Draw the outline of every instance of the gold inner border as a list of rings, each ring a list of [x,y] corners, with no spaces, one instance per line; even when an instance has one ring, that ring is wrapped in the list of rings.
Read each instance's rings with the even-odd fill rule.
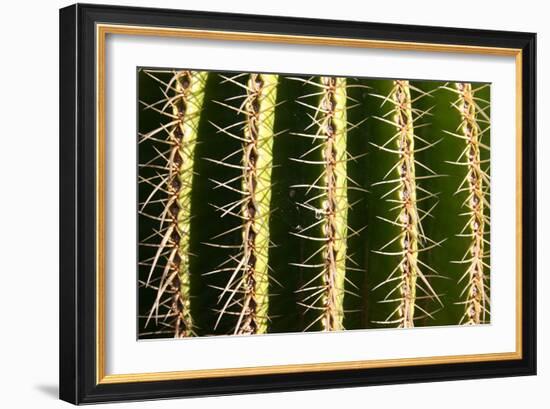
[[[309,36],[300,36],[258,33],[167,28],[105,24],[96,24],[96,146],[97,150],[96,189],[97,196],[96,287],[96,383],[102,384],[192,379],[253,375],[375,368],[490,361],[517,360],[522,358],[522,143],[522,49],[489,47],[373,40]],[[514,352],[389,359],[266,366],[142,373],[118,374],[105,374],[105,272],[104,257],[105,235],[105,211],[104,207],[105,191],[105,44],[107,34],[205,39],[218,40],[349,47],[380,49],[460,53],[505,56],[514,56],[516,68],[516,325],[516,344]]]

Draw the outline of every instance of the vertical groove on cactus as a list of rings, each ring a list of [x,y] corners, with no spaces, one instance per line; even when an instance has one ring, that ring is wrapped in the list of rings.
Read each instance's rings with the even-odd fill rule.
[[[246,84],[239,83],[236,78],[225,78],[225,80],[236,84],[245,89],[244,102],[237,108],[222,102],[218,102],[244,116],[244,135],[240,136],[217,126],[218,131],[238,139],[242,142],[242,154],[241,165],[230,165],[224,160],[215,162],[242,169],[241,184],[240,188],[231,187],[227,182],[214,181],[217,185],[240,193],[241,198],[237,201],[218,208],[223,215],[230,214],[238,217],[241,221],[242,244],[238,256],[231,258],[238,266],[228,269],[220,269],[231,271],[231,276],[220,296],[220,300],[225,297],[225,301],[219,313],[217,325],[224,314],[232,314],[238,317],[234,329],[234,334],[262,334],[268,331],[268,293],[269,277],[268,256],[270,244],[269,227],[271,194],[272,150],[278,75],[258,74],[250,74]],[[233,307],[238,308],[237,312],[228,311]],[[240,214],[234,210],[240,206]]]
[[[465,311],[460,323],[471,325],[487,322],[487,317],[489,300],[487,292],[488,288],[485,269],[489,267],[485,260],[489,255],[485,252],[486,235],[488,231],[488,216],[486,212],[489,207],[487,190],[490,184],[489,174],[482,169],[481,149],[488,149],[481,141],[483,133],[489,130],[489,125],[482,132],[479,115],[487,116],[476,102],[475,91],[470,83],[455,83],[453,91],[458,94],[458,98],[454,105],[461,115],[460,134],[453,134],[457,137],[464,140],[465,148],[461,155],[455,163],[466,169],[466,175],[456,192],[467,192],[467,197],[464,206],[468,220],[460,235],[464,235],[469,238],[469,247],[464,257],[458,263],[466,265],[466,271],[459,281],[467,280],[463,291]]]
[[[152,262],[147,282],[148,286],[152,276],[157,268],[162,269],[162,273],[158,279],[156,299],[150,311],[148,320],[154,316],[156,321],[160,318],[172,330],[175,338],[195,336],[190,299],[189,243],[191,208],[191,194],[197,131],[204,98],[204,88],[208,74],[204,72],[186,71],[175,72],[167,84],[152,74],[148,74],[164,86],[164,99],[146,107],[157,111],[171,120],[167,123],[143,136],[140,143],[149,139],[158,141],[169,149],[165,152],[159,152],[159,157],[164,161],[165,166],[146,164],[156,168],[157,172],[152,193],[142,206],[142,212],[156,193],[164,194],[165,198],[159,199],[164,209],[161,215],[155,219],[159,221],[159,228],[152,238],[160,242]],[[167,307],[168,311],[161,316],[158,311],[162,307]],[[165,263],[164,267],[159,264],[162,258]],[[167,139],[159,139],[164,133]]]
[[[442,304],[422,270],[421,265],[436,275],[439,275],[434,269],[420,260],[419,253],[439,245],[425,235],[422,226],[422,219],[430,215],[437,202],[427,211],[423,211],[418,205],[419,201],[436,196],[420,186],[418,180],[440,176],[426,166],[420,163],[415,156],[417,152],[433,146],[436,142],[431,144],[415,135],[414,130],[415,126],[413,117],[415,114],[417,119],[430,113],[415,110],[411,96],[412,85],[406,80],[395,80],[389,96],[378,96],[394,105],[388,115],[393,115],[393,120],[389,120],[384,117],[378,119],[393,126],[396,132],[379,148],[398,155],[398,160],[386,175],[385,180],[372,185],[395,184],[383,197],[396,193],[398,199],[387,199],[397,205],[392,209],[397,211],[397,217],[393,220],[379,216],[377,217],[399,228],[399,234],[376,253],[400,257],[399,263],[386,280],[379,284],[376,288],[388,283],[397,283],[387,295],[382,302],[397,302],[397,307],[385,320],[377,323],[395,324],[403,328],[412,328],[417,318],[416,310],[420,310],[427,316],[432,317],[432,314],[417,305],[418,291],[424,292],[423,298],[435,298]],[[431,173],[426,176],[416,176],[417,164]],[[424,142],[426,146],[419,148],[414,145],[417,140]],[[395,140],[397,150],[386,147]],[[391,245],[397,246],[396,251],[384,251]],[[394,179],[387,179],[392,172],[396,175]],[[428,95],[417,89],[422,94],[419,98]],[[419,199],[419,193],[424,193],[424,197]],[[426,241],[432,244],[426,246]],[[399,296],[393,296],[397,292]]]
[[[345,293],[348,227],[347,223],[348,201],[347,197],[348,179],[346,164],[348,159],[347,148],[347,95],[345,78],[321,77],[319,83],[308,80],[296,79],[315,85],[320,91],[304,97],[319,96],[319,104],[315,106],[298,101],[316,113],[310,116],[312,122],[309,128],[317,128],[314,134],[302,133],[294,134],[313,139],[314,147],[295,160],[304,163],[322,167],[321,175],[312,183],[293,186],[306,189],[308,193],[315,192],[300,206],[314,212],[318,221],[294,234],[304,239],[322,243],[320,248],[306,260],[295,265],[306,268],[321,268],[320,273],[298,291],[310,292],[302,304],[307,310],[312,309],[318,312],[317,318],[308,326],[306,330],[319,321],[323,331],[343,330],[344,306],[343,302]],[[315,235],[310,230],[321,227],[321,238]],[[316,263],[312,261],[319,254],[322,262]],[[321,279],[320,286],[312,286],[312,282]],[[313,155],[314,159],[303,159]],[[320,202],[320,209],[314,202]]]

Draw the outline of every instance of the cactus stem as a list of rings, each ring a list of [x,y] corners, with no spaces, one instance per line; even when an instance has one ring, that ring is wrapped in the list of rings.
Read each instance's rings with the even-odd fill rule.
[[[320,91],[305,95],[300,98],[318,97],[318,104],[309,104],[299,100],[296,102],[315,112],[309,117],[312,121],[305,131],[310,133],[292,133],[295,135],[313,139],[316,144],[298,158],[292,159],[298,162],[322,167],[322,171],[313,183],[297,184],[291,187],[306,189],[306,195],[313,191],[320,192],[309,196],[300,206],[314,212],[317,221],[293,234],[300,238],[320,243],[320,247],[306,261],[292,264],[306,268],[320,268],[320,272],[298,291],[310,293],[299,303],[308,310],[314,310],[318,312],[317,318],[304,329],[307,330],[313,325],[319,322],[323,331],[343,330],[344,307],[343,302],[345,291],[346,273],[348,227],[347,222],[348,205],[347,193],[350,188],[365,191],[347,176],[347,161],[351,158],[347,152],[347,134],[350,127],[347,121],[347,102],[346,79],[334,77],[320,77],[319,82],[298,78],[294,79],[314,86]],[[310,265],[310,260],[318,256],[323,261]],[[317,236],[312,229],[321,229],[321,235]],[[312,283],[318,280],[322,281],[318,286]],[[315,159],[304,159],[313,154]],[[358,186],[348,186],[348,181],[353,184]],[[320,206],[315,206],[314,202],[320,202]],[[315,132],[308,129],[317,128]]]
[[[467,259],[467,269],[465,275],[468,279],[465,289],[465,312],[461,322],[470,325],[474,325],[486,322],[486,314],[488,310],[488,297],[486,293],[485,259],[485,241],[486,225],[488,218],[485,214],[485,208],[488,204],[484,184],[489,182],[489,176],[482,170],[480,152],[484,146],[481,142],[482,132],[478,123],[479,108],[476,102],[475,93],[470,83],[455,83],[455,89],[458,94],[458,99],[454,105],[461,115],[460,138],[465,141],[466,147],[463,156],[456,162],[467,165],[467,174],[459,190],[469,192],[464,204],[467,210],[465,214],[469,219],[462,233],[469,231],[470,246],[463,260]]]
[[[165,152],[159,152],[155,159],[162,159],[166,164],[158,167],[163,173],[149,179],[141,179],[140,182],[152,185],[154,190],[143,204],[140,214],[148,215],[142,211],[150,203],[162,203],[164,210],[159,217],[149,217],[160,222],[159,230],[152,236],[160,239],[160,243],[155,244],[157,251],[150,265],[150,272],[147,282],[149,286],[152,273],[158,268],[162,268],[162,276],[158,279],[157,296],[149,314],[148,320],[154,317],[158,322],[160,305],[168,305],[168,312],[162,315],[163,319],[172,318],[170,324],[176,338],[195,336],[195,330],[191,310],[190,296],[189,243],[191,208],[191,192],[194,168],[194,156],[197,137],[197,131],[204,98],[204,88],[208,74],[204,72],[186,71],[174,72],[168,83],[163,82],[154,75],[146,72],[151,77],[164,84],[165,99],[152,105],[147,105],[145,109],[152,109],[174,120],[143,136],[141,140],[162,141],[169,146]],[[164,198],[150,201],[157,192],[164,194]],[[155,138],[152,136],[166,134],[166,139]],[[165,259],[164,267],[159,264],[160,259]],[[160,109],[154,107],[162,103],[165,105]],[[160,182],[152,182],[151,179],[160,179]],[[163,299],[167,294],[171,299]],[[154,166],[148,163],[143,166]]]
[[[383,301],[389,303],[390,297],[396,292],[400,293],[398,297],[391,297],[399,304],[384,321],[374,321],[378,323],[396,325],[405,328],[413,328],[415,320],[424,317],[433,318],[433,314],[428,312],[417,305],[416,301],[421,298],[435,299],[442,305],[441,301],[429,282],[428,276],[422,272],[421,265],[432,272],[432,276],[440,276],[434,269],[420,260],[419,254],[438,246],[445,240],[437,242],[427,237],[422,228],[422,220],[431,215],[437,203],[427,210],[420,208],[417,203],[437,196],[417,185],[417,181],[441,176],[415,158],[415,153],[429,148],[440,142],[429,142],[415,135],[415,128],[421,127],[413,122],[428,114],[430,110],[424,111],[413,108],[413,101],[432,94],[424,92],[410,85],[408,80],[395,80],[390,94],[386,97],[376,94],[371,94],[391,104],[393,108],[383,117],[374,117],[380,121],[393,126],[396,131],[383,145],[373,145],[384,151],[398,155],[398,159],[381,181],[372,185],[396,185],[382,196],[389,202],[397,204],[390,210],[399,212],[393,221],[378,215],[377,218],[399,228],[399,233],[374,253],[391,256],[399,256],[400,260],[398,264],[385,280],[375,286],[373,290],[391,283],[396,283]],[[430,173],[424,176],[416,176],[416,165]],[[411,89],[415,90],[421,95],[415,99],[411,98]],[[417,140],[425,144],[420,149],[414,145]],[[396,149],[389,148],[390,143],[396,143]],[[385,250],[391,246],[397,247],[395,251]],[[415,313],[416,309],[422,312],[422,317]],[[397,199],[387,198],[396,193]],[[419,296],[417,291],[422,291],[425,295]],[[392,172],[397,176],[390,180]],[[386,119],[390,115],[394,116],[390,119]],[[418,197],[421,192],[424,197]]]
[[[324,261],[324,272],[322,279],[325,290],[321,301],[324,308],[321,324],[324,331],[343,330],[343,304],[345,273],[347,230],[347,177],[346,164],[347,160],[346,149],[347,124],[346,115],[346,79],[330,77],[321,77],[321,82],[324,86],[320,104],[322,130],[321,134],[325,137],[322,150],[326,196],[322,204],[324,213],[324,220],[323,227],[326,241],[323,253]]]
[[[220,161],[210,160],[218,164],[238,169],[242,172],[240,176],[225,182],[214,181],[217,187],[225,188],[240,194],[241,198],[233,202],[216,208],[224,215],[229,214],[242,220],[240,225],[215,237],[240,230],[242,235],[242,244],[238,247],[240,251],[239,255],[233,259],[237,262],[237,267],[230,269],[232,274],[226,286],[222,291],[220,298],[226,297],[224,305],[219,311],[217,325],[225,314],[237,316],[234,334],[266,334],[268,326],[268,297],[269,273],[268,268],[270,206],[271,198],[272,147],[274,136],[273,132],[277,92],[278,75],[265,74],[249,74],[246,84],[237,81],[237,77],[222,77],[225,82],[230,82],[246,90],[241,106],[237,108],[227,104],[219,103],[245,116],[244,124],[244,136],[228,131],[235,126],[224,128],[214,125],[220,131],[242,142],[241,165],[232,165],[226,161],[237,152],[235,152]],[[241,179],[241,186],[237,188],[230,186],[230,183]],[[230,307],[239,307],[239,312],[229,311]]]
[[[410,90],[408,81],[395,81],[395,86],[391,97],[397,108],[394,114],[394,122],[398,131],[397,146],[400,151],[398,165],[395,169],[399,179],[399,187],[398,194],[403,203],[400,209],[399,220],[401,224],[400,243],[404,256],[400,263],[401,281],[400,293],[401,297],[398,313],[402,320],[401,325],[406,328],[414,327],[414,319],[416,296],[416,283],[418,275],[418,237],[420,233],[419,214],[416,205],[416,185],[414,147],[414,134]]]

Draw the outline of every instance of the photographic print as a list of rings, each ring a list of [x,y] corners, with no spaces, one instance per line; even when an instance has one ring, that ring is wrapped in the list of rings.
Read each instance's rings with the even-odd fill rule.
[[[536,374],[536,33],[532,33],[162,9],[76,4],[60,10],[60,320],[60,399],[75,404],[423,382]]]
[[[247,335],[312,331],[332,331],[490,324],[490,84],[435,80],[385,79],[139,67],[137,71],[138,149],[138,339],[225,335]]]

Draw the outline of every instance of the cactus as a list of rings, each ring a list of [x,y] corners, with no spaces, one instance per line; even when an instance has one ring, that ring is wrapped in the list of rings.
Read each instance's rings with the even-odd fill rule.
[[[138,149],[139,241],[139,338],[261,334],[294,331],[333,331],[385,327],[407,328],[430,325],[483,324],[490,322],[489,159],[489,89],[487,84],[456,83],[319,76],[309,77],[259,73],[213,73],[183,69],[139,69],[138,78],[140,100]]]
[[[348,189],[364,190],[359,186],[348,186],[348,181],[355,185],[359,184],[349,177],[347,170],[347,161],[353,159],[347,151],[347,141],[348,129],[358,125],[348,126],[347,113],[348,109],[347,82],[345,78],[331,77],[320,77],[318,82],[301,78],[293,79],[317,87],[317,92],[305,95],[300,99],[316,97],[320,100],[317,105],[311,105],[300,100],[298,102],[314,112],[310,117],[312,121],[305,132],[292,134],[313,140],[314,146],[293,161],[307,165],[322,166],[319,175],[310,183],[293,185],[292,187],[304,189],[309,197],[299,205],[314,213],[317,220],[293,234],[303,239],[320,243],[320,247],[306,259],[293,265],[320,271],[298,291],[308,294],[301,303],[308,310],[315,309],[317,317],[304,330],[319,322],[323,331],[344,330],[344,294],[352,292],[345,289],[345,283],[350,282],[346,275],[346,271],[358,270],[349,265],[350,258],[347,252],[348,227]],[[311,261],[320,255],[319,263]],[[310,128],[316,129],[314,133],[307,133]],[[320,279],[320,285],[313,284]],[[315,230],[319,231],[317,236]]]
[[[441,176],[421,163],[415,157],[416,153],[434,145],[415,135],[415,125],[412,114],[417,113],[417,118],[426,115],[426,111],[420,112],[414,109],[411,94],[411,86],[408,80],[395,80],[389,96],[383,97],[384,102],[388,101],[393,105],[390,113],[393,117],[392,121],[381,116],[376,118],[393,126],[396,131],[379,149],[388,151],[397,155],[397,160],[388,173],[383,181],[374,184],[396,184],[383,197],[387,197],[393,194],[397,197],[386,200],[396,204],[394,208],[397,212],[397,216],[394,220],[379,216],[379,218],[400,229],[398,235],[376,252],[382,254],[400,257],[397,266],[379,286],[392,282],[396,284],[383,301],[395,301],[398,305],[382,323],[406,328],[413,328],[416,317],[415,310],[420,309],[425,315],[432,316],[429,312],[417,305],[418,291],[422,292],[424,297],[434,298],[441,302],[427,277],[423,272],[424,268],[439,274],[431,267],[420,260],[419,253],[440,245],[443,241],[435,242],[424,233],[422,226],[422,219],[429,216],[435,205],[425,212],[418,204],[422,200],[435,195],[419,185],[419,180]],[[421,177],[416,175],[416,169],[418,165],[428,169],[431,174]],[[415,144],[419,139],[425,143],[425,147],[419,148]],[[387,251],[386,247],[398,245],[396,251]],[[395,142],[396,149],[389,148],[391,142]],[[392,173],[396,174],[392,179],[388,179]],[[421,200],[420,193],[425,195]],[[393,296],[398,291],[398,297]],[[390,300],[390,296],[396,297]]]
[[[154,303],[149,313],[148,320],[154,316],[157,321],[159,318],[170,319],[169,324],[173,329],[175,337],[187,337],[195,334],[190,301],[189,242],[191,210],[191,194],[193,181],[194,155],[197,136],[197,129],[204,97],[204,89],[208,74],[206,72],[182,71],[174,72],[167,84],[150,71],[144,71],[163,86],[164,98],[153,104],[145,104],[145,109],[153,109],[166,117],[168,122],[140,137],[140,144],[150,140],[155,140],[164,145],[166,151],[158,153],[158,160],[163,164],[147,163],[142,167],[166,170],[165,174],[158,173],[153,177],[140,180],[154,187],[141,207],[141,214],[151,217],[159,222],[158,230],[152,235],[153,244],[147,241],[141,245],[153,245],[156,249],[145,285],[150,285],[153,272],[158,268],[162,268],[162,274],[156,285],[157,293]],[[147,206],[156,196],[161,196],[156,202],[162,204],[163,210],[159,216],[151,216],[146,213]],[[160,306],[165,306],[168,310],[160,317],[159,312]],[[160,266],[160,259],[164,260],[165,266]]]
[[[242,234],[242,244],[239,249],[239,255],[230,257],[238,264],[233,268],[226,268],[221,271],[230,271],[231,275],[219,298],[224,300],[216,326],[224,315],[229,312],[229,307],[235,307],[239,310],[236,314],[238,318],[233,330],[234,334],[262,334],[267,332],[268,324],[268,295],[269,277],[268,266],[271,187],[273,131],[277,93],[278,75],[258,74],[249,74],[246,84],[238,83],[236,77],[223,77],[228,81],[239,84],[245,91],[244,100],[240,107],[234,107],[224,102],[219,102],[244,116],[244,131],[242,136],[216,126],[218,131],[242,141],[242,156],[240,165],[228,163],[226,158],[222,160],[213,160],[216,164],[237,168],[242,171],[241,186],[238,193],[242,196],[236,201],[217,208],[224,216],[229,214],[239,218],[242,222],[239,228]],[[236,191],[228,182],[214,181],[217,186]],[[240,206],[240,213],[235,212]]]
[[[475,95],[476,91],[470,83],[455,83],[453,88],[445,86],[445,88],[457,94],[457,99],[453,105],[460,114],[461,120],[458,133],[448,132],[448,134],[464,141],[464,149],[458,159],[452,163],[465,171],[465,175],[458,188],[456,193],[467,192],[467,197],[463,204],[466,211],[463,215],[467,218],[467,222],[458,236],[466,237],[469,241],[468,249],[463,258],[455,263],[465,266],[465,271],[458,282],[467,281],[461,294],[466,299],[461,303],[465,305],[465,310],[460,322],[469,325],[473,325],[487,322],[487,316],[489,312],[488,277],[485,271],[490,267],[486,261],[490,257],[486,248],[489,219],[487,212],[490,206],[488,198],[488,189],[490,185],[490,178],[488,174],[482,167],[489,160],[482,160],[480,151],[489,147],[482,142],[483,135],[489,131],[489,125],[481,125],[485,121],[489,122],[489,118],[485,111],[490,107],[480,108],[478,102],[486,102]]]

